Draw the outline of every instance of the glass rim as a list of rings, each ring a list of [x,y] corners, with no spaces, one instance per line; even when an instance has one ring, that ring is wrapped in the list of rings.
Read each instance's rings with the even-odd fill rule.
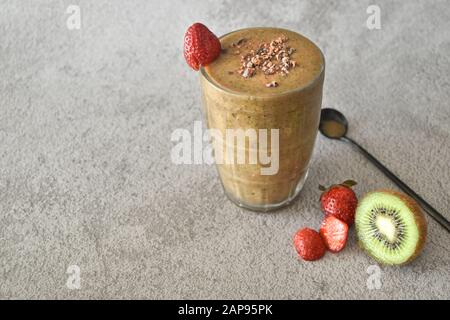
[[[310,81],[304,85],[287,91],[278,93],[260,94],[249,94],[245,92],[241,92],[227,89],[219,84],[210,77],[206,71],[204,66],[200,66],[200,74],[213,86],[217,89],[231,95],[251,97],[262,98],[270,98],[282,96],[287,95],[301,91],[306,90],[311,87],[321,78],[324,73],[325,69],[325,58],[322,51],[313,41],[297,32],[288,29],[275,27],[249,27],[232,31],[225,34],[219,37],[219,40],[231,34],[242,31],[246,30],[259,29],[274,29],[283,30],[295,33],[305,38],[311,42],[319,51],[322,59],[321,69],[319,73]]]

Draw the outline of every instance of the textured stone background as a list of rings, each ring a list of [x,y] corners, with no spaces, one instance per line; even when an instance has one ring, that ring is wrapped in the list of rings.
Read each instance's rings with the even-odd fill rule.
[[[366,285],[368,267],[374,262],[358,249],[353,230],[346,250],[337,255],[329,254],[316,263],[298,261],[290,239],[300,226],[318,227],[322,216],[319,210],[317,185],[335,182],[351,177],[360,182],[356,190],[359,195],[375,188],[394,186],[346,144],[318,139],[309,179],[299,199],[289,208],[270,214],[258,214],[242,210],[226,200],[213,166],[176,166],[170,162],[171,132],[178,127],[192,129],[194,120],[202,120],[197,74],[186,66],[182,57],[182,42],[185,29],[195,21],[202,21],[218,34],[249,26],[279,26],[299,31],[314,40],[323,50],[327,60],[324,105],[343,110],[351,122],[350,136],[358,140],[450,219],[449,201],[450,191],[450,7],[447,1],[203,1],[80,1],[30,1],[1,1],[0,9],[0,298],[387,298],[450,298],[450,235],[429,218],[429,238],[423,255],[409,266],[398,268],[382,267],[381,290],[369,290]],[[365,27],[367,6],[374,3],[381,7],[382,30],[370,31]],[[65,10],[69,4],[81,5],[82,30],[67,30]],[[81,290],[68,290],[66,268],[74,264],[81,267]]]

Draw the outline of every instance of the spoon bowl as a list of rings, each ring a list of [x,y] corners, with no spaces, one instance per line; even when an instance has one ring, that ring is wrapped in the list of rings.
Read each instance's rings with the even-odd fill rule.
[[[340,139],[346,135],[348,128],[348,124],[347,120],[344,115],[340,112],[334,109],[330,108],[324,108],[321,112],[321,116],[320,121],[319,130],[322,134],[328,138],[333,139]]]

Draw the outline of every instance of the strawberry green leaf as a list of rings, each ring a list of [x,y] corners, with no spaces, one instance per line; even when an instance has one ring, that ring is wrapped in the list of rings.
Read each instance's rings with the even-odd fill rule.
[[[353,180],[347,180],[343,182],[342,185],[350,188],[358,184],[357,183],[357,182]]]

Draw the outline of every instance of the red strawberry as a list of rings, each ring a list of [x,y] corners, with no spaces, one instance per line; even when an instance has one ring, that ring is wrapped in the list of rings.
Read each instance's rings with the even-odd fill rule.
[[[219,56],[221,51],[221,45],[219,39],[204,25],[200,23],[195,23],[187,29],[184,39],[184,55],[187,62],[194,70],[199,70],[200,66],[209,64]]]
[[[307,228],[303,228],[296,233],[294,237],[294,245],[300,257],[307,261],[311,261],[320,259],[324,255],[326,251],[326,247],[320,235],[317,231]]]
[[[348,226],[346,223],[331,215],[328,215],[323,221],[320,229],[320,233],[328,250],[332,252],[339,252],[345,247],[348,235]]]
[[[348,180],[343,183],[338,185],[334,185],[327,189],[321,186],[320,188],[323,192],[320,198],[322,210],[327,215],[332,215],[348,224],[350,227],[354,222],[354,218],[357,205],[358,201],[354,191],[350,188],[357,183],[350,180]]]

